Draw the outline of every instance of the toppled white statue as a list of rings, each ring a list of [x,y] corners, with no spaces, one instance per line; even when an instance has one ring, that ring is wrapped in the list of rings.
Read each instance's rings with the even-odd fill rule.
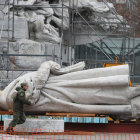
[[[65,68],[61,68],[60,65],[52,61],[48,61],[43,63],[37,71],[26,74],[18,78],[8,85],[5,89],[0,96],[0,107],[6,110],[10,109],[12,106],[13,99],[16,95],[15,88],[23,82],[28,82],[29,88],[26,94],[28,100],[32,101],[32,106],[26,106],[24,111],[35,112],[67,112],[86,113],[109,114],[114,114],[118,116],[125,116],[125,118],[140,118],[140,101],[139,103],[140,95],[140,87],[129,87],[129,69],[128,65],[124,65],[112,67],[91,69],[87,70],[83,70],[85,64],[82,62],[76,64]]]

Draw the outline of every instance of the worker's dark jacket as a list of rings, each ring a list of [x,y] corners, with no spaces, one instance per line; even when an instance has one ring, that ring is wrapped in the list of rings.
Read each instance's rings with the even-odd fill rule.
[[[26,118],[26,117],[23,110],[24,106],[24,104],[30,105],[31,103],[25,99],[25,90],[21,87],[17,87],[16,90],[17,90],[17,94],[13,101],[13,120],[10,122],[9,127],[14,127],[18,124],[23,124],[25,122]]]
[[[25,104],[30,105],[31,103],[25,99],[25,90],[21,87],[17,87],[16,90],[17,90],[17,94],[13,101],[13,111],[21,111],[22,113],[24,105]]]

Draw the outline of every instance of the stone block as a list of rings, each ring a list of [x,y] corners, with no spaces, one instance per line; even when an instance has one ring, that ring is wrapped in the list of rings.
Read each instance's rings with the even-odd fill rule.
[[[13,20],[12,16],[10,16],[10,20],[8,21],[8,16],[5,16],[5,18],[2,16],[4,16],[1,12],[0,15],[0,28],[1,28],[3,24],[2,38],[8,38],[8,34],[7,30],[9,30],[9,38],[12,38],[12,34],[15,36],[13,36],[15,40],[20,39],[29,39],[29,33],[27,20],[23,17],[21,17],[15,16],[14,19],[14,30],[13,28]],[[8,28],[8,23],[9,21],[9,26]],[[14,34],[13,32],[14,31]]]
[[[48,119],[27,119],[25,123],[23,124],[18,125],[15,127],[15,131],[22,132],[64,132],[64,120]],[[12,119],[8,119],[10,118],[4,120],[4,130],[6,130],[7,126],[8,126]]]

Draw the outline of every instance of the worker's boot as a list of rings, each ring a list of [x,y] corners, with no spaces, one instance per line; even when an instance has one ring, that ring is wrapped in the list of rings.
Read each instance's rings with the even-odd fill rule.
[[[12,135],[14,135],[14,131],[12,127],[8,127],[6,130],[6,133]]]

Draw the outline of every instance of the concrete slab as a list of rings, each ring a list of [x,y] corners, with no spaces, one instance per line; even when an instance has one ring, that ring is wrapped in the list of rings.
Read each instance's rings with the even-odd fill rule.
[[[25,123],[23,124],[17,125],[15,128],[15,133],[16,131],[21,132],[64,132],[64,120],[60,120],[48,119],[27,119]],[[7,126],[8,126],[12,119],[8,119],[10,118],[4,120],[4,130],[6,130]]]

